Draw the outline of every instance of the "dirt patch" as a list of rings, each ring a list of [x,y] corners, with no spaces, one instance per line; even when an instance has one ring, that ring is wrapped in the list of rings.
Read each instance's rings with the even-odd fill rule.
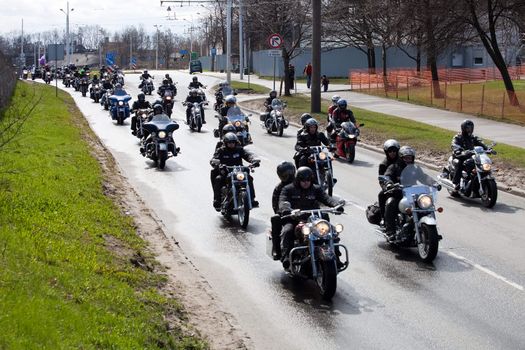
[[[525,192],[525,169],[521,169],[500,160],[494,160],[494,166],[495,168],[493,173],[496,178],[499,185],[509,189],[518,189]],[[437,150],[418,145],[416,149],[418,153],[418,159],[437,167],[442,168],[446,163],[451,153]],[[374,133],[368,129],[361,134],[361,143],[381,149],[385,138],[382,135]],[[241,101],[240,106],[257,111],[261,110],[265,99],[256,99],[248,101]],[[292,122],[298,124],[300,123],[300,114],[294,115],[286,114],[287,118]],[[324,126],[326,120],[319,120],[320,124]]]
[[[112,238],[106,238],[106,246],[120,256],[124,257],[137,267],[164,275],[167,282],[158,286],[160,292],[168,298],[172,298],[183,305],[183,311],[175,314],[168,309],[165,317],[169,329],[181,328],[185,334],[198,336],[206,340],[212,349],[248,349],[251,343],[250,339],[238,326],[233,316],[222,309],[217,297],[209,284],[199,271],[192,263],[179,246],[177,241],[168,237],[164,226],[146,206],[121,173],[113,157],[96,136],[78,110],[70,107],[74,121],[82,132],[82,136],[90,145],[92,155],[97,159],[102,169],[105,181],[103,185],[104,193],[114,201],[120,208],[123,214],[128,215],[133,218],[137,234],[147,242],[150,251],[145,253],[154,255],[156,260],[154,264],[141,254],[124,247],[116,240]]]

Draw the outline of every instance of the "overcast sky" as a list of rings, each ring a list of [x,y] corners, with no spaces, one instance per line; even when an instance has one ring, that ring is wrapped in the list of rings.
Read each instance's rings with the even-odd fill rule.
[[[69,7],[74,9],[70,14],[70,30],[74,30],[77,26],[98,24],[105,29],[113,32],[131,25],[142,25],[147,32],[152,32],[156,29],[152,25],[158,24],[171,29],[174,33],[182,34],[188,29],[193,16],[193,21],[197,26],[199,16],[209,16],[209,11],[205,8],[195,4],[190,6],[185,3],[183,7],[173,4],[164,4],[161,8],[159,0],[70,0]],[[20,32],[22,17],[24,21],[24,33],[34,33],[56,29],[61,30],[65,28],[66,16],[60,9],[66,11],[67,1],[57,0],[0,0],[0,35],[14,31]],[[169,12],[172,19],[175,13],[177,20],[167,20]],[[167,11],[168,5],[171,5],[172,12]]]

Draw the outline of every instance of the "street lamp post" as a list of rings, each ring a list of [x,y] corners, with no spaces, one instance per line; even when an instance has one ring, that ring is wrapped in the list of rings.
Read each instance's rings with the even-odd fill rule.
[[[68,65],[71,63],[70,46],[69,25],[69,13],[75,10],[73,8],[69,9],[69,2],[67,2],[67,7],[65,12],[63,9],[61,9],[59,10],[66,14],[66,49],[67,61]]]
[[[156,26],[157,34],[157,43],[156,47],[155,62],[155,69],[158,70],[158,60],[159,42],[159,28],[163,26],[161,25],[154,25],[155,28]]]

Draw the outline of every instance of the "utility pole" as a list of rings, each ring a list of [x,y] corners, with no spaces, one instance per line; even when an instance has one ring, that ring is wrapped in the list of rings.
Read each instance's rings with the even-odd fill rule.
[[[239,66],[240,80],[243,80],[244,63],[243,60],[244,59],[243,54],[243,15],[242,0],[239,0]]]
[[[156,26],[157,32],[157,41],[155,57],[155,69],[158,70],[158,60],[159,42],[159,28],[163,26],[161,25],[154,25],[155,28]]]
[[[231,41],[232,37],[231,33],[232,29],[232,0],[227,0],[227,51],[226,64],[227,82],[231,84]]]
[[[25,62],[24,45],[24,34],[23,21],[23,17],[21,23],[22,23],[21,30],[21,44],[20,63],[20,75],[22,72],[22,67],[25,66]]]
[[[321,0],[312,0],[312,67],[311,94],[311,113],[321,113],[321,90],[320,81],[321,59]]]
[[[62,9],[59,10],[66,14],[66,58],[68,65],[71,64],[71,57],[70,52],[71,54],[70,45],[69,25],[69,13],[75,10],[73,8],[69,9],[69,2],[67,2],[66,12]]]

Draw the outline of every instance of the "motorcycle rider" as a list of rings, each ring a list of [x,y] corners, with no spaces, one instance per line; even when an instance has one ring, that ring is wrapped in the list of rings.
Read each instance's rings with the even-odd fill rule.
[[[341,98],[339,95],[335,95],[331,97],[332,105],[329,107],[327,115],[327,121],[330,122],[330,118],[335,110],[338,106],[337,103]]]
[[[314,175],[312,170],[306,166],[298,168],[293,182],[285,186],[282,190],[279,199],[279,211],[281,215],[289,215],[292,209],[308,210],[319,209],[319,202],[330,207],[334,207],[344,203],[344,201],[337,200],[325,193],[320,186],[314,184],[313,179]],[[298,223],[298,219],[290,219],[285,221],[281,233],[281,253],[282,251],[281,261],[284,268],[288,269],[290,265],[289,254],[294,245],[294,239],[295,237],[294,230]],[[345,208],[341,207],[339,211],[343,212]]]
[[[158,96],[159,94],[162,98],[164,95],[165,91],[170,90],[171,90],[173,96],[177,95],[176,94],[176,87],[172,84],[166,79],[164,79],[162,83],[163,83],[158,89]]]
[[[389,239],[389,240],[393,238],[395,233],[395,222],[398,211],[398,206],[399,202],[402,198],[402,191],[394,189],[394,185],[400,183],[400,177],[403,170],[406,166],[415,162],[416,152],[411,146],[404,146],[399,149],[399,158],[396,162],[391,164],[386,170],[384,174],[388,179],[382,186],[386,197],[386,201],[384,215],[385,232]]]
[[[288,161],[282,161],[277,167],[276,172],[281,181],[277,185],[273,190],[272,199],[272,207],[275,215],[271,216],[271,230],[274,260],[280,259],[281,255],[280,239],[280,235],[282,228],[282,222],[281,217],[279,214],[279,198],[283,188],[294,181],[295,177],[296,169],[294,164]]]
[[[272,108],[272,103],[273,99],[277,98],[277,91],[273,90],[271,92],[270,90],[269,97],[264,101],[264,105],[267,113],[271,112]]]
[[[222,146],[216,150],[210,162],[213,168],[210,174],[214,194],[213,205],[216,211],[220,211],[221,207],[221,189],[226,183],[226,178],[227,174],[221,169],[220,165],[230,166],[243,165],[243,159],[247,161],[255,166],[259,166],[260,160],[256,158],[253,154],[241,146],[237,137],[234,133],[228,132],[223,138],[223,146]],[[252,175],[248,175],[249,186],[252,197],[252,207],[258,207],[259,203],[255,198],[255,194]]]
[[[352,111],[347,108],[347,102],[343,99],[339,99],[337,102],[337,108],[333,111],[331,120],[329,124],[326,129],[328,133],[330,133],[331,142],[335,142],[336,134],[336,130],[340,128],[343,122],[350,121],[357,127],[356,119]]]
[[[157,121],[162,122],[170,122],[176,124],[175,129],[176,131],[179,127],[175,120],[173,120],[167,115],[164,112],[162,104],[157,103],[153,105],[153,115],[148,118],[148,122],[153,122]],[[145,153],[145,150],[149,141],[150,133],[144,128],[144,135],[142,140],[142,144],[140,148],[140,152],[144,157]],[[169,149],[174,153],[175,150]]]
[[[193,88],[190,92],[185,101],[186,109],[186,123],[190,125],[190,120],[191,112],[193,105],[194,102],[198,103],[202,102],[202,98],[198,93],[197,89]],[[201,114],[202,118],[202,124],[206,124],[203,105],[200,105]]]
[[[313,118],[311,118],[306,121],[304,125],[304,130],[297,137],[297,141],[295,147],[296,153],[294,156],[295,163],[298,168],[304,166],[308,164],[308,157],[310,154],[309,147],[322,145],[329,146],[330,142],[324,134],[318,131],[318,122]]]
[[[102,97],[100,101],[101,105],[103,105],[105,104],[106,96],[106,92],[109,91],[113,90],[113,86],[109,77],[102,81],[102,88],[101,93]]]
[[[197,77],[195,75],[192,79],[192,81],[189,85],[188,88],[191,89],[198,89],[204,87],[204,85],[200,82],[199,82]]]
[[[138,100],[133,103],[131,110],[132,113],[134,113],[131,119],[131,125],[132,135],[136,135],[137,116],[136,112],[140,109],[151,109],[152,107],[149,101],[146,101],[144,93],[139,93],[137,96]]]
[[[451,147],[453,152],[453,156],[457,161],[455,168],[455,174],[452,182],[454,183],[456,191],[460,189],[460,182],[464,166],[470,170],[473,168],[474,164],[470,160],[471,152],[475,146],[480,146],[487,151],[488,147],[482,141],[482,140],[473,134],[474,128],[474,124],[471,120],[467,119],[461,123],[461,132],[454,136],[452,140]]]
[[[169,75],[167,72],[165,75],[165,79],[167,79],[169,83],[169,84],[173,84],[173,80]]]
[[[302,132],[306,130],[305,125],[306,121],[312,118],[314,118],[308,113],[303,113],[300,118],[300,122],[302,126],[302,128],[298,129],[297,134],[298,137]]]
[[[397,162],[399,158],[399,152],[400,146],[398,141],[394,139],[389,139],[384,142],[383,149],[386,156],[384,160],[379,164],[378,173],[379,177],[380,176],[384,175],[388,167],[393,164]],[[378,195],[378,204],[380,209],[381,217],[384,219],[385,205],[387,198],[382,188]],[[380,186],[383,184],[380,182]]]
[[[117,83],[113,92],[113,95],[121,96],[128,95],[126,91],[125,91],[120,83]]]
[[[228,110],[236,104],[236,100],[235,96],[231,95],[229,95],[225,97],[225,105],[221,108],[219,122],[218,131],[220,134],[222,129],[223,131],[223,128],[228,122],[227,116],[228,112]]]
[[[152,77],[148,72],[148,70],[144,70],[140,78],[141,80],[141,82],[138,87],[140,90],[144,84],[146,80],[152,78]]]

